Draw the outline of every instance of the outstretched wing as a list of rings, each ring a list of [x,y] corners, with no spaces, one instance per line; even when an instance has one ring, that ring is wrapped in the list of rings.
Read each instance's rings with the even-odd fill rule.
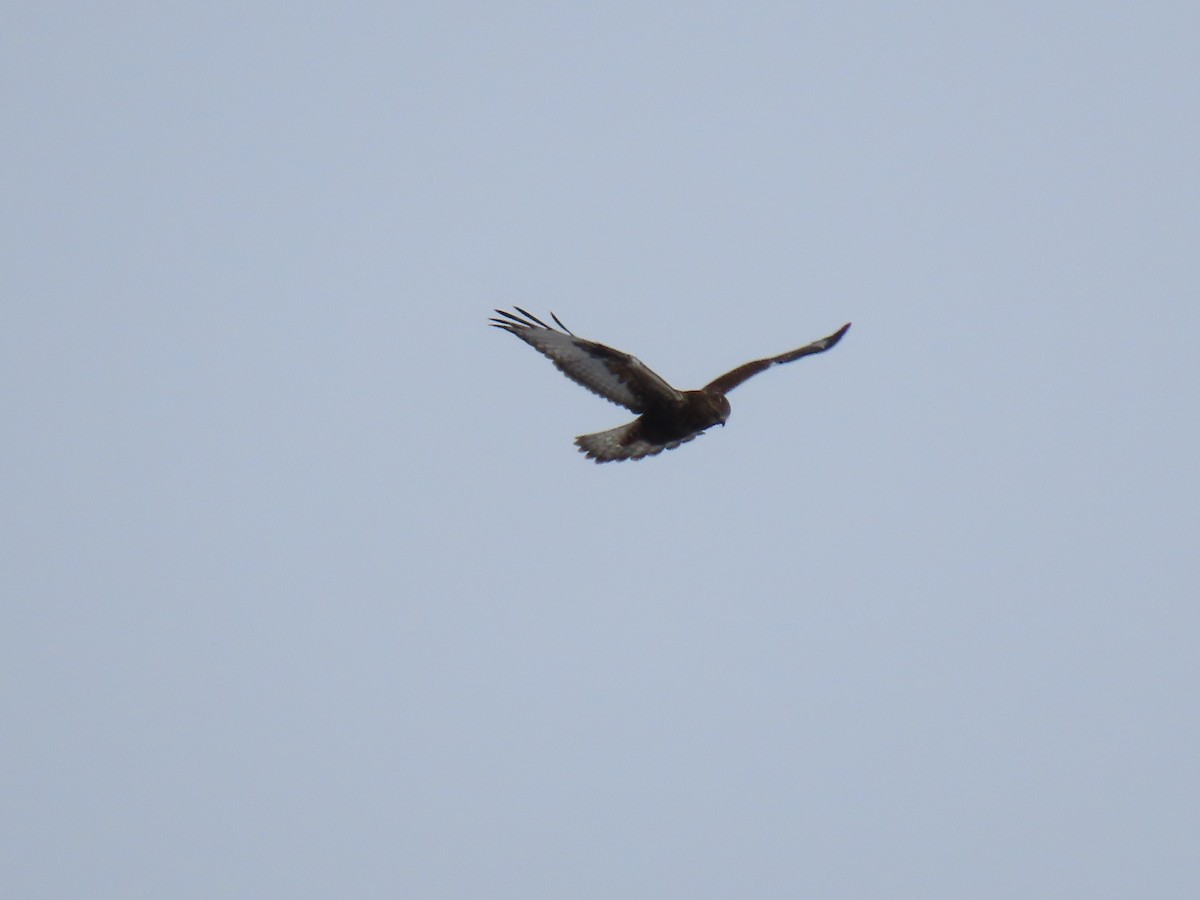
[[[500,318],[491,318],[490,323],[515,335],[550,359],[566,376],[597,394],[636,413],[642,413],[648,409],[681,403],[684,396],[635,357],[601,344],[576,337],[552,313],[552,318],[560,330],[551,327],[519,307],[514,307],[520,316],[497,309]]]
[[[851,326],[849,322],[834,333],[826,337],[799,348],[775,357],[753,361],[742,365],[710,382],[704,390],[725,394],[748,379],[773,366],[790,362],[805,356],[826,351],[837,344]]]

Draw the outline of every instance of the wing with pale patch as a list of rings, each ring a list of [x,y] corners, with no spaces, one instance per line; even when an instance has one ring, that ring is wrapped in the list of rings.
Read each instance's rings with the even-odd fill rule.
[[[849,322],[835,333],[804,346],[775,357],[748,362],[723,375],[706,385],[705,390],[718,392],[724,394],[755,375],[773,366],[790,362],[805,356],[826,351],[838,343],[850,327]]]
[[[562,330],[555,329],[519,307],[514,307],[520,316],[497,309],[500,318],[491,318],[491,324],[512,333],[543,354],[566,376],[597,394],[634,412],[641,413],[651,408],[677,404],[682,401],[682,394],[633,356],[598,343],[576,337],[554,316],[554,321]]]
[[[578,436],[575,440],[576,445],[586,456],[598,463],[626,460],[636,460],[655,455],[667,449],[673,449],[696,438],[702,431],[665,442],[646,440],[642,421],[638,419],[621,426],[601,432]]]

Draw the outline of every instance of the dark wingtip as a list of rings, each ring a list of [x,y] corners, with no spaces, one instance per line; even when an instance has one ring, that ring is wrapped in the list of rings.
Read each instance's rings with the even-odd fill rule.
[[[553,321],[566,333],[572,336],[574,336],[573,332],[563,324],[552,310],[550,314]]]
[[[532,323],[534,323],[538,326],[550,330],[548,326],[535,316],[522,308],[514,304],[514,309]]]
[[[514,304],[514,308],[520,315],[501,309],[493,310],[504,319],[493,318],[489,321],[498,326],[512,330],[519,328],[542,328],[548,330],[555,330],[539,318],[521,307]],[[555,314],[551,312],[551,319],[567,334],[574,336],[572,332],[567,328]]]
[[[514,321],[521,325],[520,320],[501,310],[497,309],[493,311],[506,318],[489,317],[488,322],[491,326],[511,331],[515,330]]]
[[[512,328],[512,322],[518,327],[526,328],[531,327],[530,323],[507,311],[500,309],[493,310],[504,318],[501,320],[493,319],[494,322],[500,322],[503,326]],[[521,308],[515,307],[519,310]]]
[[[845,334],[850,328],[852,324],[848,322],[826,339],[826,349],[830,348],[840,341]]]

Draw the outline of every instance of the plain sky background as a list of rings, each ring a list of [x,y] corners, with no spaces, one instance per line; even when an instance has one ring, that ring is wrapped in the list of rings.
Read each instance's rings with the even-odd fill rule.
[[[0,371],[4,421],[0,633],[0,893],[11,898],[1194,898],[1200,895],[1200,362],[1200,13],[1194,3],[1035,3],[16,3],[5,12],[0,44],[3,107]],[[570,383],[527,346],[485,325],[492,307],[516,304],[634,354],[683,389],[855,322],[837,349],[770,372],[736,390],[729,427],[646,462],[596,466],[574,451],[572,436],[625,422],[626,413]]]

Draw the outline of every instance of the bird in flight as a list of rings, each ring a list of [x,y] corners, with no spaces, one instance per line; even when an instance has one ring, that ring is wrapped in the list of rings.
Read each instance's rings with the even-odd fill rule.
[[[582,453],[598,463],[645,458],[692,440],[713,425],[724,425],[731,409],[725,394],[751,377],[771,367],[828,350],[839,342],[851,325],[847,323],[831,335],[778,356],[748,362],[728,372],[698,390],[681,391],[673,387],[634,356],[575,335],[551,312],[556,329],[519,307],[514,307],[517,314],[497,309],[489,324],[510,332],[549,358],[564,375],[591,391],[639,415],[631,422],[606,431],[578,436],[574,441]]]

